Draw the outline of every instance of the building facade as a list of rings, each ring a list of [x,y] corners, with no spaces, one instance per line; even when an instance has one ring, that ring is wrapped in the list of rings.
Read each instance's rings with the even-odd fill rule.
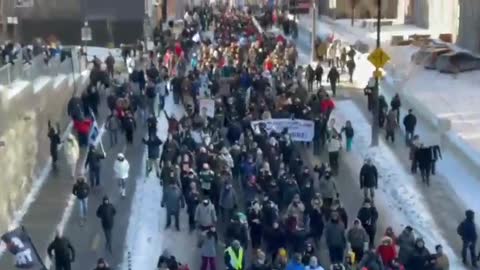
[[[9,38],[28,43],[35,38],[54,39],[60,40],[64,44],[81,44],[81,28],[87,20],[92,30],[92,40],[89,45],[105,46],[113,44],[117,46],[121,43],[132,43],[139,39],[143,39],[146,21],[152,28],[159,22],[169,17],[173,19],[183,15],[183,11],[178,11],[182,5],[177,5],[175,0],[56,0],[0,0],[0,22],[4,22],[9,15],[18,18],[18,23],[15,27],[15,34],[11,33],[6,28],[1,32]],[[34,6],[20,7],[16,6],[15,1],[32,1]]]

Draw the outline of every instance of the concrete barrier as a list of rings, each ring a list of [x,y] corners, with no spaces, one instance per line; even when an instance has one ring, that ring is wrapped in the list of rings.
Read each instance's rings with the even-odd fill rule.
[[[31,188],[49,162],[50,155],[47,123],[49,119],[53,124],[60,123],[61,132],[66,129],[70,122],[67,112],[67,104],[74,92],[75,88],[85,89],[89,80],[89,70],[75,74],[75,76],[62,74],[53,77],[41,76],[31,82],[18,80],[7,86],[0,85],[0,170],[2,174],[0,181],[0,225],[0,231],[6,231],[8,225],[13,219],[15,214],[25,199]]]

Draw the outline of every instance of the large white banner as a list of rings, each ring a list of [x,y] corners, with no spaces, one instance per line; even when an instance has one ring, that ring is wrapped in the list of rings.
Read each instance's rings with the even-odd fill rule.
[[[254,121],[251,123],[253,130],[258,130],[261,123],[265,124],[266,129],[269,133],[273,131],[280,133],[286,128],[287,128],[292,140],[295,141],[309,142],[313,140],[314,134],[314,121],[295,119],[281,118],[283,119],[273,119]]]

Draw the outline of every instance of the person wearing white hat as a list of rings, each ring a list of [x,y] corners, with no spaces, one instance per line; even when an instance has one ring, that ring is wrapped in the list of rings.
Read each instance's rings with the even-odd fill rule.
[[[129,176],[129,172],[130,168],[129,163],[126,159],[123,153],[118,153],[117,158],[114,163],[114,168],[113,166],[114,173],[114,177],[119,180],[120,195],[123,197],[127,196],[126,195],[126,180],[127,180]]]

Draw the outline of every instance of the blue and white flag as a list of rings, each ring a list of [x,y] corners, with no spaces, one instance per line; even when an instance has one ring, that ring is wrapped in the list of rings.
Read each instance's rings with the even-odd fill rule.
[[[89,145],[95,145],[96,142],[98,138],[100,131],[96,120],[94,116],[93,119],[93,123],[90,129],[89,136]]]

